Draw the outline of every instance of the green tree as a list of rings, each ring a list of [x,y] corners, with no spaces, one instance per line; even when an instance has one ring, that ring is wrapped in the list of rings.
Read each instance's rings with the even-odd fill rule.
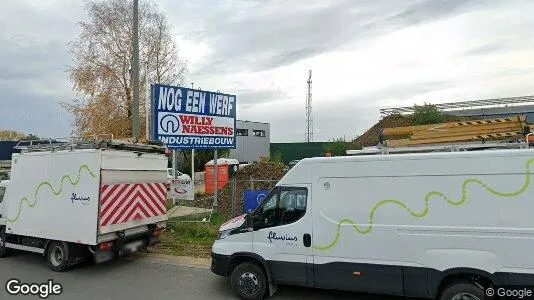
[[[351,143],[346,141],[345,138],[336,138],[329,142],[325,145],[325,152],[329,152],[333,156],[344,156],[346,155],[346,151],[350,149],[350,147]]]
[[[423,125],[441,123],[445,121],[445,117],[441,111],[434,105],[426,103],[422,106],[414,105],[414,112],[412,118],[412,125]]]
[[[273,155],[269,157],[269,161],[273,163],[283,164],[283,153],[279,151],[273,154]]]
[[[21,140],[26,141],[35,140],[39,140],[40,138],[36,135],[32,134],[28,134],[28,135],[21,139]]]

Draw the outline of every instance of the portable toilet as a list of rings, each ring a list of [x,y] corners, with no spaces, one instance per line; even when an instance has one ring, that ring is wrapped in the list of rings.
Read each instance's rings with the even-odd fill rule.
[[[218,177],[217,179],[218,183],[217,185],[219,190],[223,189],[230,180],[233,177],[239,166],[239,161],[235,159],[219,158],[217,161]],[[214,192],[215,183],[214,160],[212,160],[205,164],[205,192],[208,194],[213,194]]]

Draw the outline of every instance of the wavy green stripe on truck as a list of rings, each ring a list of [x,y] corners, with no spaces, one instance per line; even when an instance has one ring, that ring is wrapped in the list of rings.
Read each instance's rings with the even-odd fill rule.
[[[11,219],[7,218],[8,222],[12,223],[16,222],[19,218],[21,214],[22,210],[22,204],[25,202],[28,208],[33,208],[35,205],[37,200],[37,196],[42,187],[48,187],[52,192],[56,196],[60,195],[63,190],[63,185],[64,181],[68,179],[70,181],[71,185],[76,186],[80,182],[82,170],[86,170],[89,175],[94,178],[97,176],[93,173],[87,165],[81,165],[78,171],[78,177],[73,181],[69,175],[65,175],[61,178],[60,185],[59,189],[56,191],[50,182],[44,181],[40,183],[35,191],[34,195],[34,199],[33,204],[29,202],[28,198],[24,197],[20,200],[18,210],[16,217]]]
[[[375,215],[378,209],[383,206],[389,204],[395,205],[402,208],[415,218],[425,218],[429,213],[429,203],[432,198],[440,198],[444,200],[451,206],[460,206],[466,203],[468,199],[467,189],[469,185],[474,184],[480,185],[488,192],[496,196],[505,198],[516,197],[524,193],[529,188],[531,180],[530,166],[534,163],[534,159],[531,159],[526,162],[525,181],[521,188],[516,191],[507,193],[505,192],[500,192],[490,187],[478,179],[472,178],[465,180],[462,185],[462,197],[457,200],[453,200],[448,197],[442,192],[434,191],[429,192],[425,197],[425,206],[424,210],[420,212],[416,212],[410,208],[402,201],[394,199],[386,199],[378,202],[371,210],[369,216],[369,225],[363,226],[348,218],[343,219],[337,223],[337,231],[334,240],[329,244],[322,246],[314,246],[314,249],[318,251],[328,251],[334,248],[339,243],[341,236],[340,232],[342,225],[347,224],[351,225],[358,234],[365,235],[369,234],[372,232],[375,222]]]

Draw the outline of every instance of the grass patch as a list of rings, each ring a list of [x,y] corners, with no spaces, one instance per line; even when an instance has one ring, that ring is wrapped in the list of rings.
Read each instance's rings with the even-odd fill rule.
[[[217,237],[218,230],[225,220],[220,215],[215,213],[212,216],[211,222],[171,222],[167,224],[167,228],[162,237],[162,242],[153,249],[158,253],[181,256],[187,256],[203,258],[210,258],[211,250],[213,244]]]
[[[168,211],[175,206],[173,200],[171,199],[167,199],[167,201],[166,205],[167,211]]]

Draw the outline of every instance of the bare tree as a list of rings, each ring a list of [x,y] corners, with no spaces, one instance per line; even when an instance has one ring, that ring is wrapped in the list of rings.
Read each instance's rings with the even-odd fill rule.
[[[14,130],[10,130],[4,129],[6,130],[0,130],[0,141],[15,141],[26,140],[24,141],[33,140],[37,140],[40,138],[39,137],[33,134],[29,134],[27,135],[21,132],[19,132]]]
[[[85,3],[89,18],[87,22],[80,22],[81,32],[77,38],[69,43],[75,64],[68,71],[77,95],[73,103],[62,103],[74,116],[74,134],[81,136],[100,134],[113,134],[117,137],[131,137],[132,133],[131,118],[133,97],[131,71],[132,62],[133,4],[132,0],[91,0]],[[165,16],[151,0],[142,0],[139,5],[140,84],[140,116],[142,125],[146,114],[145,109],[146,94],[144,83],[148,75],[149,81],[165,84],[183,84],[187,63],[178,56],[178,48],[172,36],[170,26]],[[141,126],[141,134],[144,134],[144,126]]]
[[[17,131],[11,130],[0,130],[0,141],[17,141],[23,139],[26,135],[23,133]]]

